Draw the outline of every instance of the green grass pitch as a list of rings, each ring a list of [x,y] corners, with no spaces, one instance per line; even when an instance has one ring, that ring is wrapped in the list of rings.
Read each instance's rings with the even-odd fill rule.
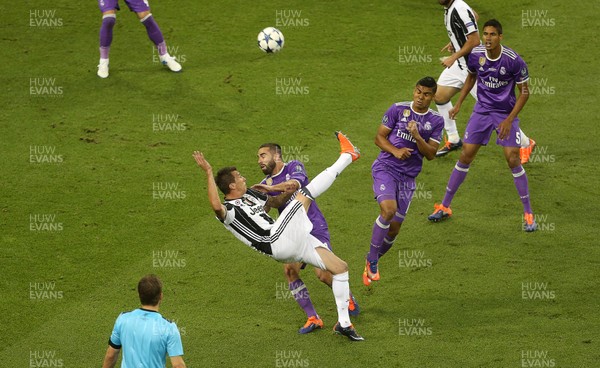
[[[145,30],[123,4],[115,25],[108,80],[96,77],[100,15],[95,1],[77,2],[39,0],[0,4],[2,107],[0,115],[1,178],[0,213],[1,367],[99,367],[117,314],[138,307],[135,283],[146,273],[158,273],[166,287],[161,312],[180,326],[188,367],[598,367],[600,363],[598,181],[596,144],[598,120],[596,66],[598,42],[592,31],[600,9],[598,1],[471,1],[482,22],[494,16],[504,24],[504,43],[519,52],[529,65],[533,94],[520,116],[523,130],[539,144],[526,168],[540,231],[526,235],[521,229],[521,204],[499,148],[494,143],[482,150],[453,202],[454,218],[437,225],[425,219],[441,196],[458,154],[424,163],[416,195],[395,246],[380,264],[382,280],[368,291],[359,280],[378,206],[372,198],[370,166],[378,152],[373,140],[382,115],[393,102],[410,100],[414,83],[426,74],[438,78],[440,50],[448,41],[437,1],[273,1],[264,3],[225,0],[220,2],[155,0],[150,3],[172,54],[181,59],[184,71],[175,75],[159,64]],[[363,311],[353,322],[366,341],[356,344],[331,334],[337,316],[331,290],[319,283],[309,268],[302,275],[326,328],[308,335],[296,334],[306,317],[286,292],[282,266],[244,247],[215,220],[207,203],[205,179],[191,157],[192,150],[202,150],[215,168],[235,164],[251,183],[263,178],[255,159],[260,143],[279,141],[287,158],[302,159],[312,177],[336,159],[339,150],[333,132],[341,128],[362,150],[364,157],[347,169],[318,201],[330,225],[334,251],[350,265],[351,288]],[[277,26],[287,38],[281,53],[267,56],[256,47],[256,34],[264,27]],[[474,101],[469,97],[457,121],[462,133]]]

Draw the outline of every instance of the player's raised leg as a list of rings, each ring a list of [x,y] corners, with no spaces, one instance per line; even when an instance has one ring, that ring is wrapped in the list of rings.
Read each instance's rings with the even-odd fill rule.
[[[360,152],[343,133],[337,131],[336,136],[340,143],[340,156],[336,162],[316,176],[309,184],[300,189],[300,193],[312,200],[316,199],[320,195],[330,187],[341,172],[354,161],[360,157]],[[309,208],[308,207],[305,203],[305,208]]]
[[[156,46],[158,51],[161,63],[167,66],[171,71],[176,72],[181,71],[182,67],[167,51],[167,47],[162,33],[158,25],[154,19],[149,7],[141,0],[137,0],[135,5],[130,6],[131,10],[135,11],[140,21],[145,27],[149,38]]]
[[[333,274],[332,285],[332,289],[335,299],[338,312],[338,323],[334,326],[334,331],[347,337],[353,341],[360,341],[364,339],[356,333],[350,321],[348,308],[350,298],[348,268],[347,264],[328,249],[323,247],[317,247],[315,248],[325,267],[325,269]],[[360,157],[360,152],[342,132],[335,132],[340,144],[341,151],[339,157],[334,164],[323,171],[318,175],[307,185],[299,190],[296,200],[302,203],[306,211],[314,199],[323,193],[330,187],[341,172],[354,161]]]

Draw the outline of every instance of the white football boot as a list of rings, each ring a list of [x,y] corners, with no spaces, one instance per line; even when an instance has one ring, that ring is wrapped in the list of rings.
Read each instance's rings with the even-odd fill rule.
[[[98,67],[97,75],[101,78],[107,78],[109,75],[109,59],[100,59]]]
[[[167,66],[171,71],[175,72],[179,72],[182,70],[182,66],[176,61],[176,58],[171,56],[167,53],[167,54],[160,56],[160,60],[162,64]]]

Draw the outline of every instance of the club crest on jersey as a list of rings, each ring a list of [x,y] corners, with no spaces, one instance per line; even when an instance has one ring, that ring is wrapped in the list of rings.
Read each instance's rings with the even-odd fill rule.
[[[482,56],[482,57],[479,58],[479,65],[481,66],[485,65],[486,61],[486,58]]]
[[[385,191],[386,188],[384,184],[381,184],[379,189],[381,190],[379,191]]]
[[[400,119],[401,122],[405,122],[409,121],[407,119],[410,115],[410,110],[406,109],[402,111],[403,118]]]
[[[256,203],[251,199],[247,197],[242,197],[242,199],[241,199],[243,203],[249,206],[253,206],[257,204],[258,203]]]
[[[430,131],[432,129],[431,124],[428,120],[424,125],[424,129],[428,131]]]
[[[273,183],[273,179],[270,177],[266,179],[265,183],[268,185],[272,185]]]
[[[505,75],[506,73],[506,69],[503,67],[501,67],[499,72],[501,75]]]

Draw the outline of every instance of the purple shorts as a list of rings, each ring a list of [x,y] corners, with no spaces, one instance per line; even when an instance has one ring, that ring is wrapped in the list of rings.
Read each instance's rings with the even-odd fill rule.
[[[494,129],[498,135],[498,126],[508,115],[508,113],[503,113],[491,112],[484,114],[473,112],[466,127],[463,142],[465,143],[481,145],[487,145]],[[509,135],[503,140],[497,138],[496,143],[498,145],[508,147],[520,147],[521,138],[520,136],[519,121],[518,117],[513,120]]]
[[[402,223],[408,211],[416,186],[415,178],[396,172],[390,169],[385,165],[381,163],[375,163],[372,168],[373,188],[375,198],[379,204],[385,200],[395,200],[397,204],[397,210],[392,221]]]
[[[132,12],[136,12],[137,13],[151,10],[150,9],[148,0],[125,0],[126,4]],[[118,0],[98,0],[98,4],[101,12],[103,13],[110,10],[120,10],[119,3],[118,5]]]

